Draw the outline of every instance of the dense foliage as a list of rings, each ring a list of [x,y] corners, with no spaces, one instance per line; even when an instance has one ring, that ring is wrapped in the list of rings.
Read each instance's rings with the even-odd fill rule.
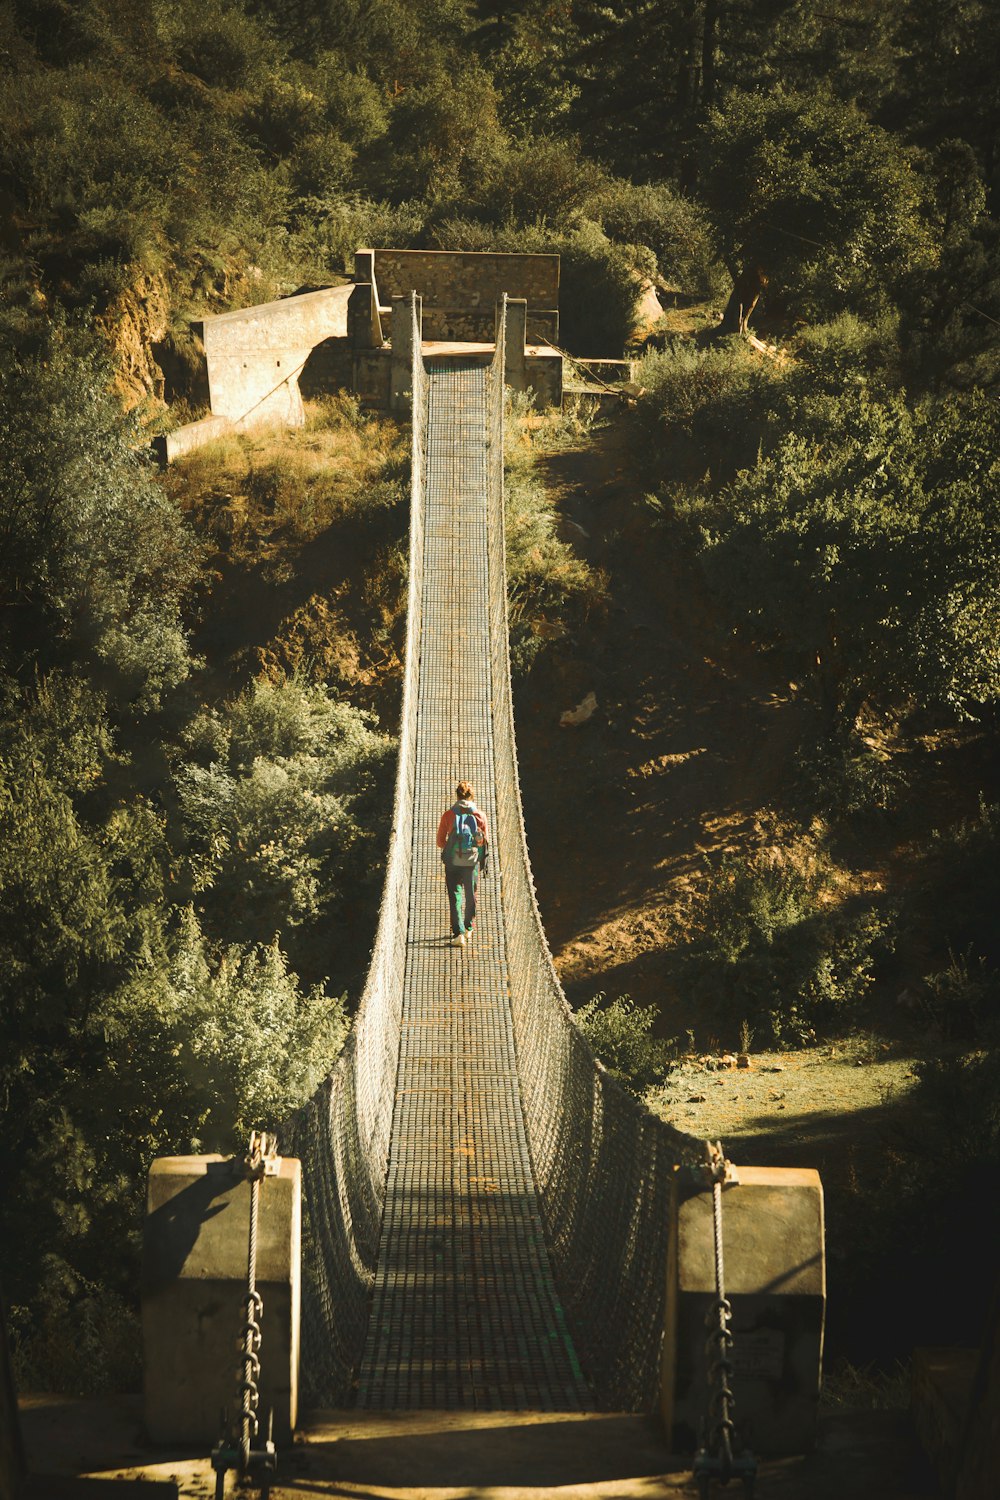
[[[92,338],[57,322],[40,338],[10,325],[0,378],[0,518],[5,538],[0,578],[0,1093],[7,1146],[0,1182],[5,1291],[11,1302],[22,1379],[80,1389],[134,1381],[137,1344],[131,1325],[143,1180],[152,1155],[235,1148],[253,1125],[276,1124],[309,1093],[337,1055],[346,1030],[346,1003],[324,981],[339,960],[331,945],[361,913],[370,926],[381,859],[392,747],[368,714],[339,699],[325,683],[275,672],[236,695],[208,698],[185,622],[203,550],[136,448],[136,426],[109,391],[113,373]],[[75,1327],[93,1332],[77,1344]]]
[[[295,600],[294,627],[232,680],[199,658],[224,565],[257,574],[270,604],[287,582],[282,535],[315,541],[348,508],[330,464],[240,457],[184,520],[181,488],[157,483],[137,451],[163,394],[198,405],[196,318],[339,276],[360,244],[555,250],[562,256],[562,338],[575,353],[619,355],[635,328],[636,291],[651,280],[678,305],[703,300],[703,336],[674,341],[642,364],[634,433],[650,493],[642,545],[684,550],[700,567],[729,629],[779,663],[815,712],[800,758],[804,816],[830,831],[859,813],[889,815],[906,781],[884,744],[970,725],[993,735],[1000,687],[1000,424],[993,399],[1000,369],[999,98],[1000,10],[982,0],[945,8],[928,0],[828,0],[821,13],[805,0],[218,0],[5,0],[0,11],[0,1095],[7,1148],[0,1174],[3,1267],[25,1379],[76,1388],[132,1378],[135,1246],[143,1169],[155,1151],[232,1147],[248,1124],[274,1120],[305,1094],[339,1049],[346,1022],[342,998],[376,896],[392,747],[372,715],[358,633],[327,600]],[[729,860],[712,874],[693,975],[739,1018],[788,1041],[855,1015],[892,940],[891,915],[873,903],[840,904],[834,860],[805,870]],[[925,881],[907,921],[935,909],[942,937],[921,1000],[943,1029],[983,1042],[995,1014],[997,814],[992,805],[919,850]],[[515,666],[523,671],[568,615],[600,609],[603,585],[560,540],[532,467],[512,454],[509,517]],[[350,471],[356,508],[380,519],[355,534],[362,626],[388,660],[397,652],[403,554],[398,463],[383,458]],[[618,1001],[583,1018],[609,1063],[640,1088],[665,1064],[647,1012]],[[783,347],[774,361],[711,334],[732,275],[760,268],[763,317]]]

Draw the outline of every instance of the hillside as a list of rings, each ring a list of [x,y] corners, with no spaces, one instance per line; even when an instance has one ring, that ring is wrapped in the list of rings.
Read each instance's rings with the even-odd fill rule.
[[[834,1248],[841,1284],[866,1319],[862,1287],[941,1276],[955,1241],[988,1245],[965,1221],[1000,1175],[997,709],[1000,302],[995,8],[977,0],[947,13],[923,0],[776,4],[410,0],[150,0],[10,0],[0,11],[0,1092],[8,1148],[0,1174],[0,1263],[23,1383],[83,1390],[134,1383],[138,1221],[143,1173],[155,1153],[226,1148],[305,1098],[342,1045],[377,913],[404,622],[406,433],[344,395],[317,404],[301,433],[236,439],[160,477],[141,458],[151,434],[205,410],[200,317],[340,279],[357,245],[548,250],[561,254],[561,338],[574,354],[617,356],[651,331],[631,404],[606,431],[514,408],[508,482],[513,636],[528,829],[547,929],[568,990],[596,1047],[638,1093],[753,1152],[809,1152],[831,1173],[839,1221],[865,1230]],[[701,1060],[739,1049],[761,1064],[730,1090]],[[665,310],[657,330],[636,328],[636,290],[655,285]],[[941,1300],[940,1337],[963,1337],[962,1310]],[[735,333],[755,295],[752,320],[776,358]],[[594,693],[597,711],[570,729],[558,721]],[[838,1103],[815,1121],[818,1093]]]

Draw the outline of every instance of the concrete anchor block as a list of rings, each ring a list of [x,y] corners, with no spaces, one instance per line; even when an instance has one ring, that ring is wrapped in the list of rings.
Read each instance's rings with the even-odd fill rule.
[[[518,392],[526,390],[528,385],[526,367],[527,299],[507,297],[507,306],[504,374],[505,385]]]
[[[142,1295],[145,1419],[150,1438],[156,1443],[213,1445],[220,1437],[220,1411],[237,1412],[237,1373],[244,1316],[251,1185],[242,1173],[242,1162],[219,1156],[159,1158],[150,1165],[143,1249]],[[301,1165],[297,1159],[282,1158],[278,1173],[262,1179],[258,1222],[257,1283],[263,1302],[259,1415],[265,1435],[269,1411],[273,1411],[275,1442],[289,1443],[297,1416],[300,1307]]]
[[[722,1195],[725,1290],[732,1307],[734,1418],[740,1439],[756,1453],[770,1455],[798,1454],[812,1447],[816,1439],[826,1295],[823,1191],[818,1172],[808,1169],[740,1167],[738,1183],[726,1183]],[[716,1292],[712,1190],[694,1186],[681,1170],[675,1172],[668,1257],[661,1406],[676,1451],[690,1451],[700,1443],[708,1396],[705,1318]]]

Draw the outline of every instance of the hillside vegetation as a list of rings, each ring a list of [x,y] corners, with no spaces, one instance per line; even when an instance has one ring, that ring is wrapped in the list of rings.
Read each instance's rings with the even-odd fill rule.
[[[154,1153],[230,1148],[304,1099],[341,1047],[375,923],[391,787],[406,565],[406,433],[343,398],[318,404],[299,434],[235,439],[158,477],[140,455],[156,426],[204,408],[197,318],[340,278],[360,244],[559,251],[562,258],[562,339],[574,353],[620,355],[635,333],[635,288],[650,279],[667,309],[626,420],[628,492],[618,497],[603,558],[559,531],[530,440],[510,451],[514,660],[526,694],[615,636],[617,577],[658,621],[675,607],[661,579],[682,580],[703,657],[750,662],[795,705],[792,758],[764,840],[720,839],[692,884],[686,928],[656,937],[669,980],[661,1018],[615,994],[583,1016],[597,1044],[638,1090],[664,1076],[668,1002],[691,995],[706,1036],[733,1046],[742,1024],[776,1047],[864,1024],[875,998],[902,986],[949,1053],[927,1084],[935,1109],[963,1110],[955,1145],[997,1178],[998,812],[995,760],[1000,667],[997,380],[1000,375],[999,12],[983,0],[963,4],[709,0],[481,0],[3,0],[0,18],[0,1092],[6,1149],[0,1173],[0,1262],[22,1383],[82,1390],[132,1382],[142,1174]],[[775,357],[716,333],[733,278],[744,271],[764,290],[754,317]],[[642,841],[603,871],[626,889],[649,867]],[[593,754],[587,793],[600,811],[612,763]],[[857,851],[875,827],[881,863],[862,878]],[[622,689],[618,713],[639,729],[649,708]],[[955,1152],[942,1153],[933,1184],[959,1172]]]

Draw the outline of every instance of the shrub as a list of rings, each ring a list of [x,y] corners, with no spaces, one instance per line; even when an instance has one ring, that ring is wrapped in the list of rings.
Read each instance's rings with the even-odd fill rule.
[[[949,1041],[961,1040],[968,1044],[987,1040],[1000,1041],[1000,977],[996,970],[988,968],[984,958],[974,959],[967,953],[961,956],[951,955],[947,967],[925,976],[921,997],[923,1011],[938,1029],[942,1037]]]
[[[778,1044],[800,1045],[815,1039],[821,1029],[848,1025],[871,987],[878,959],[886,950],[888,928],[885,916],[872,909],[850,911],[839,898],[831,870],[820,865],[803,869],[787,861],[758,857],[724,859],[711,879],[700,921],[701,936],[693,951],[696,991],[706,1002],[713,1002],[732,1024],[747,1017],[754,1030]]]
[[[570,352],[586,356],[622,358],[624,348],[635,328],[638,287],[635,258],[628,249],[613,242],[596,223],[585,222],[554,245],[561,257],[560,318],[561,341]]]
[[[0,551],[0,596],[4,603],[0,650],[21,671],[32,662],[46,668],[68,660],[103,664],[119,696],[148,708],[188,673],[189,661],[179,619],[179,605],[194,576],[194,550],[179,515],[136,452],[137,426],[124,416],[109,391],[112,371],[91,337],[56,325],[38,334],[38,348],[5,346],[0,356],[0,525],[5,543]]]
[[[568,619],[601,606],[605,597],[605,578],[580,558],[556,534],[556,512],[542,480],[534,470],[532,448],[523,442],[517,422],[508,421],[506,484],[506,552],[511,661],[515,676],[527,672],[547,638],[563,633]]]
[[[674,1041],[654,1037],[652,1033],[657,1017],[656,1005],[640,1006],[626,994],[607,1003],[604,993],[599,993],[577,1010],[575,1020],[598,1058],[630,1091],[638,1096],[663,1081],[670,1068],[675,1050]]]
[[[650,353],[641,363],[636,380],[645,388],[634,417],[643,434],[647,465],[654,475],[682,479],[691,484],[721,484],[755,461],[760,451],[763,432],[783,376],[772,365],[762,364],[740,340],[706,347],[675,339],[663,351]]]
[[[578,141],[544,136],[532,136],[508,143],[502,149],[491,152],[462,199],[462,207],[479,219],[495,226],[517,226],[545,222],[561,228],[572,223],[603,177],[600,169],[585,156]]]
[[[283,933],[299,972],[328,973],[332,921],[351,908],[383,863],[387,841],[391,741],[375,729],[372,716],[338,701],[326,686],[293,676],[255,682],[240,698],[219,710],[199,714],[191,726],[187,742],[195,756],[174,773],[188,882],[212,931],[220,940],[259,941]]]
[[[813,396],[796,403],[796,425],[714,497],[700,496],[677,510],[700,531],[704,566],[735,620],[748,626],[757,642],[783,648],[792,671],[812,677],[826,711],[851,723],[866,700],[880,713],[918,703],[959,716],[972,716],[1000,693],[1000,606],[990,583],[999,565],[996,487],[985,479],[995,468],[996,413],[984,402],[952,400],[911,410],[901,397],[849,386],[840,396]]]
[[[622,179],[604,179],[587,198],[583,212],[601,225],[606,235],[616,242],[649,247],[654,252],[658,272],[666,281],[693,295],[707,297],[719,290],[720,274],[710,227],[702,208],[664,183],[635,184]]]
[[[905,775],[894,763],[891,753],[857,732],[854,726],[838,722],[831,731],[828,725],[820,726],[818,738],[802,747],[797,758],[797,774],[804,802],[810,812],[829,818],[864,818],[893,811],[899,804],[905,789]]]
[[[1000,907],[1000,805],[983,802],[976,817],[959,821],[953,828],[933,834],[924,849],[921,889],[915,920],[922,925],[933,912],[933,924],[942,944],[961,956],[971,973],[978,976],[981,961],[991,970],[1000,969],[1000,935],[997,930],[996,914]]]

